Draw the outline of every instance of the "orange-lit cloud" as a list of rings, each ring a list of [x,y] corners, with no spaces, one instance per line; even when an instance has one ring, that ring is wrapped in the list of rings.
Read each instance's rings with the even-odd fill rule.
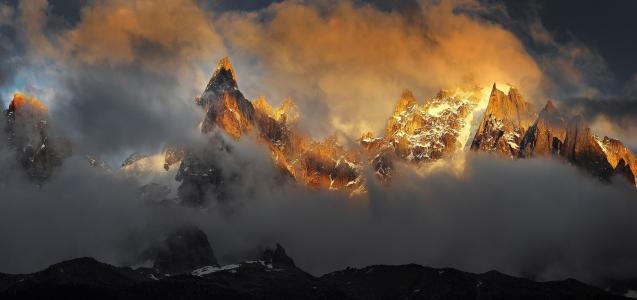
[[[403,89],[411,89],[419,102],[445,88],[488,86],[494,82],[508,83],[517,87],[527,99],[538,107],[544,104],[544,91],[563,83],[551,81],[546,72],[558,72],[567,84],[577,86],[578,95],[592,95],[597,92],[584,82],[590,74],[603,73],[603,60],[585,47],[574,44],[563,46],[538,22],[529,25],[529,32],[534,42],[556,48],[555,54],[534,58],[527,52],[522,43],[513,33],[499,25],[474,16],[483,12],[503,10],[501,6],[490,6],[474,0],[421,1],[410,17],[394,11],[383,11],[371,5],[351,1],[323,2],[283,1],[261,10],[246,12],[215,12],[207,10],[194,0],[167,0],[160,3],[147,0],[108,0],[91,2],[83,8],[79,22],[49,34],[43,33],[49,8],[45,0],[21,1],[18,14],[31,45],[31,52],[46,55],[58,64],[78,64],[139,67],[161,74],[171,74],[188,93],[181,100],[189,101],[205,84],[215,63],[222,55],[229,54],[235,63],[240,88],[248,98],[253,99],[263,95],[274,105],[289,97],[297,103],[305,126],[315,135],[326,136],[337,130],[339,135],[352,139],[367,131],[379,134]]]
[[[140,63],[145,66],[155,66],[167,68],[173,68],[187,61],[214,59],[213,55],[220,55],[220,49],[223,49],[221,37],[216,33],[206,12],[199,8],[193,0],[170,0],[161,2],[142,0],[127,1],[121,0],[111,1],[99,1],[83,9],[80,22],[75,28],[61,35],[61,43],[66,53],[72,54],[74,58],[86,63],[110,63],[129,64]]]
[[[422,22],[414,22],[396,13],[380,11],[372,6],[342,2],[321,6],[289,1],[273,5],[263,11],[255,13],[228,13],[215,23],[228,41],[231,54],[241,60],[255,59],[260,62],[251,73],[263,74],[251,82],[240,81],[243,90],[249,94],[264,93],[275,102],[286,96],[292,96],[304,113],[314,112],[311,100],[318,96],[328,107],[329,115],[312,116],[324,123],[327,117],[332,125],[351,136],[356,136],[367,130],[379,132],[403,89],[412,89],[420,102],[442,88],[468,87],[487,85],[495,81],[512,83],[530,94],[538,87],[542,75],[538,66],[512,33],[496,25],[477,20],[463,14],[454,13],[454,8],[473,1],[445,1],[434,3],[422,3]]]

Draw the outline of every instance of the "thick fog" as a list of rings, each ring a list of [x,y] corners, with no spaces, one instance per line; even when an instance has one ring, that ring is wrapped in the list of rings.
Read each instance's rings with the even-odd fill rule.
[[[235,143],[228,139],[233,151],[219,156],[224,175],[240,174],[239,179],[227,181],[231,201],[222,203],[212,202],[205,208],[190,208],[166,203],[159,204],[140,201],[138,187],[130,181],[90,168],[81,157],[69,158],[49,182],[38,189],[23,179],[11,164],[11,154],[3,149],[2,200],[0,204],[0,270],[7,272],[31,272],[62,260],[82,256],[91,256],[103,261],[121,265],[135,265],[135,256],[157,236],[186,224],[198,226],[206,232],[220,261],[227,263],[249,258],[259,249],[277,242],[282,243],[301,268],[318,275],[350,266],[359,267],[374,264],[396,264],[415,263],[438,267],[453,267],[468,271],[482,272],[494,269],[511,274],[546,280],[573,277],[591,282],[612,278],[624,278],[637,272],[637,243],[633,238],[637,233],[637,191],[619,178],[612,184],[601,183],[565,163],[547,160],[505,160],[470,154],[467,159],[463,176],[445,167],[423,175],[402,167],[389,186],[381,185],[372,177],[368,177],[369,191],[368,196],[351,198],[336,192],[309,190],[291,182],[281,181],[265,150],[253,141]]]

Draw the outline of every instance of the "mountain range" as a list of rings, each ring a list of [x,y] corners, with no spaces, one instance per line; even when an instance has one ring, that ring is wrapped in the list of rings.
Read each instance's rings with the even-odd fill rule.
[[[486,100],[486,109],[482,113],[479,108],[484,105],[485,100],[478,88],[471,91],[441,91],[420,106],[409,89],[404,91],[387,123],[383,137],[374,137],[372,133],[364,133],[360,139],[360,147],[356,149],[342,149],[333,138],[316,142],[298,132],[295,125],[299,115],[293,102],[288,98],[278,109],[273,109],[263,97],[251,102],[245,98],[238,88],[235,72],[228,58],[224,58],[219,63],[204,92],[196,101],[207,113],[202,125],[202,132],[209,132],[216,126],[235,138],[253,134],[270,149],[274,161],[281,170],[296,180],[311,187],[341,190],[354,194],[365,192],[365,183],[360,174],[364,168],[371,167],[380,180],[390,180],[394,162],[406,162],[417,166],[451,157],[465,150],[487,153],[507,159],[518,159],[538,157],[550,157],[581,168],[603,181],[611,181],[618,175],[635,185],[637,165],[634,155],[621,141],[607,137],[600,138],[594,134],[580,116],[563,116],[550,99],[541,111],[536,112],[515,87],[511,87],[506,94],[494,84]]]
[[[361,173],[369,167],[380,181],[390,181],[395,163],[406,163],[417,168],[433,162],[448,160],[465,151],[482,152],[506,159],[552,158],[575,166],[606,182],[622,177],[634,186],[637,181],[637,158],[621,141],[608,137],[597,137],[580,116],[562,114],[551,100],[537,113],[514,86],[505,93],[494,83],[487,95],[482,89],[448,91],[443,90],[420,105],[408,89],[403,92],[387,122],[383,136],[375,137],[371,132],[363,133],[359,141],[359,147],[345,149],[332,137],[317,142],[298,129],[300,115],[294,102],[289,98],[283,101],[280,107],[274,108],[262,96],[250,102],[241,92],[230,59],[226,57],[220,60],[204,91],[194,101],[206,114],[200,125],[202,134],[209,134],[218,129],[234,139],[253,136],[270,151],[273,162],[284,176],[311,188],[337,190],[353,195],[366,194],[366,182]],[[8,144],[16,149],[17,157],[30,177],[42,183],[71,153],[70,144],[66,139],[47,135],[47,108],[36,99],[17,93],[5,113]],[[167,171],[174,165],[179,165],[176,180],[181,182],[179,197],[184,203],[201,204],[207,193],[222,194],[223,187],[218,165],[204,153],[197,153],[185,145],[167,145],[161,153],[154,155],[133,154],[122,163],[121,169],[136,169],[135,164],[145,164],[150,157],[163,160],[163,168]],[[92,166],[105,170],[112,168],[87,153],[86,158]],[[226,147],[216,140],[217,147]]]
[[[385,265],[376,265],[358,269],[350,268],[329,273],[318,277],[308,274],[299,268],[281,245],[264,249],[252,259],[238,263],[223,265],[218,264],[213,251],[204,233],[195,228],[181,228],[166,237],[148,253],[158,262],[152,267],[117,267],[103,263],[91,258],[79,258],[55,264],[41,271],[29,274],[0,274],[0,298],[5,299],[199,299],[463,299],[627,299],[613,293],[570,279],[560,281],[540,282],[510,276],[494,271],[478,274],[464,272],[450,268],[435,269],[414,264],[393,266]]]

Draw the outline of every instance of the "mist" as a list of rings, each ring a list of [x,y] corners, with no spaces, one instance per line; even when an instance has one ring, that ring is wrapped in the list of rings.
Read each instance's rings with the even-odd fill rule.
[[[32,272],[62,260],[82,256],[89,256],[118,265],[135,265],[135,256],[160,235],[185,225],[195,225],[206,232],[221,263],[231,263],[254,257],[258,250],[277,242],[282,243],[301,268],[317,276],[349,266],[360,267],[376,264],[397,264],[416,263],[437,267],[452,267],[467,271],[482,272],[495,269],[508,274],[546,280],[573,277],[587,282],[600,283],[612,278],[628,278],[637,272],[637,243],[633,238],[637,232],[637,191],[619,178],[613,184],[603,184],[563,162],[539,159],[510,161],[487,156],[468,154],[464,174],[460,176],[450,168],[439,168],[427,173],[417,172],[406,166],[401,168],[389,186],[383,185],[371,176],[367,178],[369,192],[366,196],[350,198],[339,192],[309,190],[295,183],[277,179],[278,170],[273,166],[266,151],[254,141],[246,140],[238,142],[226,139],[233,151],[218,155],[224,176],[232,176],[226,187],[230,201],[222,202],[211,201],[204,209],[140,201],[138,186],[131,181],[92,169],[79,157],[70,158],[48,183],[39,188],[30,185],[25,178],[3,174],[3,199],[0,203],[0,269],[4,272]],[[11,157],[3,151],[3,170],[11,170]]]

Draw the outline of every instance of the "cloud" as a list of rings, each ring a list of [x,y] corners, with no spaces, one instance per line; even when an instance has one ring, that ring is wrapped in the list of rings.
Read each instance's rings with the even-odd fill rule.
[[[56,95],[51,124],[70,137],[77,141],[76,150],[80,153],[87,151],[95,155],[111,155],[121,153],[127,155],[136,151],[151,153],[158,150],[166,142],[183,142],[198,134],[197,125],[203,116],[186,95],[195,93],[194,89],[178,84],[174,74],[158,74],[128,67],[114,67],[108,68],[83,66],[65,75],[60,74],[62,83],[62,93]]]
[[[43,99],[51,108],[51,123],[59,130],[72,137],[77,150],[99,156],[111,156],[116,161],[135,151],[153,152],[165,143],[187,139],[189,134],[194,134],[201,115],[192,103],[193,97],[200,93],[214,64],[214,60],[225,52],[222,39],[211,23],[209,13],[190,0],[163,1],[161,5],[141,1],[99,1],[84,5],[81,10],[80,19],[73,23],[58,20],[47,1],[21,1],[18,6],[21,31],[29,51],[21,58],[20,75],[27,91]],[[57,24],[53,30],[48,24]]]
[[[629,90],[628,94],[634,97],[637,97],[637,75],[636,73],[633,77],[632,82],[629,83],[628,90]]]
[[[416,263],[439,267],[449,266],[475,272],[484,272],[494,269],[515,275],[547,280],[571,277],[599,284],[605,279],[630,277],[635,272],[634,255],[637,245],[630,237],[637,232],[632,216],[637,212],[637,205],[634,201],[635,191],[626,184],[604,185],[571,167],[554,161],[542,160],[508,161],[479,156],[469,157],[467,173],[460,177],[441,169],[425,177],[406,171],[389,187],[371,185],[369,199],[348,199],[333,193],[308,192],[290,187],[259,190],[258,196],[229,218],[195,219],[207,231],[221,259],[261,244],[282,242],[301,267],[317,275],[349,266],[358,267],[375,264],[395,264]]]
[[[1,88],[10,83],[13,79],[16,66],[15,59],[13,53],[15,45],[15,30],[14,23],[15,9],[14,7],[4,3],[0,3],[0,88]],[[0,104],[4,102],[0,99]]]
[[[423,102],[425,97],[431,97],[441,88],[485,86],[495,81],[511,83],[530,93],[536,89],[540,81],[541,70],[512,33],[497,25],[479,20],[454,10],[465,2],[449,1],[424,2],[416,13],[420,17],[409,19],[396,12],[379,11],[374,6],[349,2],[331,2],[327,4],[311,4],[289,1],[270,6],[257,12],[238,12],[225,14],[215,23],[226,38],[232,57],[245,63],[238,68],[241,89],[249,96],[263,95],[275,102],[289,95],[299,104],[306,117],[323,124],[327,121],[336,128],[357,139],[362,131],[371,130],[379,133],[402,90],[410,87]]]
[[[227,140],[233,151],[216,156],[227,179],[231,202],[213,203],[206,209],[154,204],[139,201],[137,188],[131,181],[98,173],[91,169],[79,158],[69,159],[52,180],[40,189],[29,187],[19,178],[7,175],[1,183],[5,201],[0,202],[0,236],[7,246],[0,249],[0,271],[29,272],[64,259],[80,256],[91,256],[115,264],[134,264],[135,255],[157,236],[186,224],[196,225],[205,231],[223,264],[253,257],[257,249],[279,242],[284,245],[300,267],[317,275],[351,266],[416,263],[438,267],[453,267],[472,272],[483,272],[494,269],[510,274],[544,280],[572,277],[601,285],[608,279],[629,278],[637,271],[637,245],[632,238],[637,232],[634,216],[637,212],[636,191],[624,183],[603,184],[571,166],[552,160],[502,160],[487,156],[468,155],[466,172],[460,177],[451,169],[439,168],[425,176],[414,172],[408,167],[401,167],[392,185],[383,187],[371,179],[369,198],[351,198],[339,193],[308,190],[291,182],[279,181],[266,151],[251,140],[237,142]]]
[[[637,97],[632,97],[628,96],[622,97],[603,97],[572,98],[561,99],[561,102],[565,104],[562,109],[567,113],[581,115],[587,119],[596,134],[620,139],[630,147],[637,147],[637,137],[634,130],[637,129]]]
[[[546,93],[556,97],[595,96],[600,94],[599,88],[612,80],[612,76],[604,58],[593,50],[580,42],[574,36],[565,42],[558,42],[553,34],[546,29],[537,16],[528,26],[528,30],[531,37],[536,46],[544,48],[536,57],[545,75],[551,79],[544,82]]]
[[[56,49],[49,39],[46,32],[47,18],[47,12],[49,11],[48,0],[35,0],[33,1],[18,1],[18,12],[17,29],[21,32],[21,36],[26,42],[28,46],[27,50],[31,54],[33,54],[36,59],[40,59],[41,55],[50,56],[55,55]]]
[[[216,55],[218,56],[223,48],[222,37],[218,35],[211,23],[206,11],[202,10],[194,1],[184,0],[163,1],[161,5],[146,1],[101,1],[82,9],[81,20],[76,26],[59,37],[61,45],[65,53],[82,62],[90,64],[104,63],[119,64],[139,64],[152,68],[159,68],[162,72],[167,71],[169,67],[179,67],[183,64],[201,60],[210,60]]]
[[[9,25],[13,22],[13,18],[15,14],[15,10],[14,7],[8,4],[4,3],[0,3],[0,26],[3,25]]]

